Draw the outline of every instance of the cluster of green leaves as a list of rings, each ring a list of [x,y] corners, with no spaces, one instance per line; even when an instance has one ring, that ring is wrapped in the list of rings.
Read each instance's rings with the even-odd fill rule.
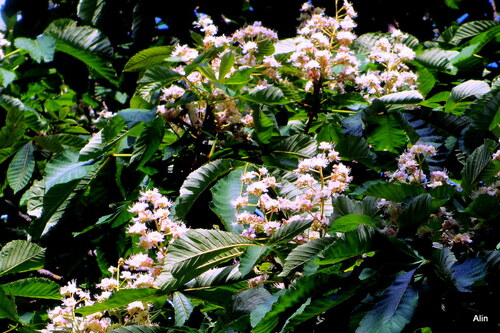
[[[130,101],[130,108],[119,111],[113,118],[92,122],[90,107],[98,108],[99,94],[111,94],[119,100],[118,80],[107,58],[113,57],[110,42],[96,29],[67,20],[55,21],[36,39],[20,38],[13,40],[10,53],[1,61],[0,79],[3,88],[0,100],[2,122],[0,131],[1,190],[6,203],[13,202],[24,219],[21,224],[11,214],[3,222],[9,235],[3,236],[0,254],[0,317],[10,326],[29,331],[38,328],[49,305],[46,299],[58,299],[56,283],[36,276],[15,280],[11,275],[43,268],[43,251],[38,245],[22,241],[4,242],[3,239],[29,237],[48,249],[50,259],[44,267],[68,279],[79,276],[79,282],[90,286],[131,250],[130,240],[124,237],[124,226],[131,217],[126,208],[138,197],[139,189],[158,188],[175,197],[174,215],[194,228],[171,244],[165,266],[159,279],[159,289],[122,290],[107,301],[77,310],[82,315],[123,306],[137,300],[149,301],[160,309],[157,319],[163,327],[122,327],[115,332],[214,331],[285,332],[313,327],[318,332],[328,327],[357,332],[399,332],[405,328],[437,331],[471,324],[473,313],[490,314],[493,311],[488,305],[498,293],[498,196],[472,195],[480,187],[493,184],[500,167],[490,156],[499,148],[500,81],[486,66],[498,56],[499,25],[493,21],[474,21],[449,28],[433,41],[422,42],[412,38],[410,45],[419,54],[411,64],[419,74],[419,90],[390,94],[372,102],[365,101],[359,93],[337,94],[324,89],[319,96],[305,92],[297,79],[292,86],[274,86],[254,92],[242,88],[255,85],[262,69],[248,67],[224,78],[234,64],[234,53],[228,53],[221,59],[220,71],[217,74],[207,64],[218,54],[217,48],[205,51],[181,74],[171,70],[181,61],[171,56],[172,46],[149,48],[128,60],[125,70],[139,73],[137,93]],[[247,168],[267,166],[282,184],[275,194],[293,199],[298,190],[292,184],[298,158],[314,155],[318,141],[335,142],[336,149],[351,168],[354,180],[350,190],[332,201],[334,211],[327,237],[299,245],[289,241],[310,226],[305,222],[293,222],[266,239],[250,240],[239,235],[241,228],[234,225],[236,209],[228,202],[242,193],[241,175]],[[159,91],[198,69],[211,82],[204,89],[218,88],[254,111],[253,143],[232,141],[229,136],[218,136],[209,120],[200,129],[156,116]],[[425,171],[447,169],[454,183],[460,184],[462,191],[449,184],[431,190],[418,185],[388,183],[379,173],[397,169],[396,160],[406,147],[418,142],[434,146],[439,153],[425,162]],[[53,70],[54,56],[65,53],[88,66],[93,84],[87,95],[78,94],[65,85],[64,76]],[[474,231],[473,245],[437,246],[443,234],[438,216],[441,206],[454,213],[462,232]],[[367,34],[357,38],[356,49],[361,59],[381,34]],[[379,210],[380,199],[398,203],[401,211],[390,222]],[[173,104],[182,106],[204,97],[198,90],[186,93]],[[246,281],[261,273],[267,274],[266,285],[250,288]],[[261,56],[276,53],[284,60],[288,54],[268,45],[260,45]],[[397,238],[384,232],[391,225],[397,225]],[[293,78],[294,68],[283,66],[281,73]],[[321,101],[311,117],[310,101]],[[83,100],[81,109],[73,107]],[[23,298],[35,298],[34,304]]]

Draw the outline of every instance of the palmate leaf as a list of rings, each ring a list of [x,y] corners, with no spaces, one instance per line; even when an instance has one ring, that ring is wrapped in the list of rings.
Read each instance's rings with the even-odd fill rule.
[[[211,210],[218,216],[228,232],[230,231],[236,234],[241,234],[243,227],[237,223],[236,215],[237,211],[230,201],[235,199],[242,194],[243,186],[241,179],[240,179],[243,172],[245,172],[245,168],[241,167],[232,171],[226,176],[217,182],[211,189],[212,197],[212,201],[210,205]]]
[[[190,300],[183,294],[179,292],[174,292],[172,296],[172,302],[174,307],[175,319],[175,326],[182,326],[189,318],[194,308],[194,306]]]
[[[273,332],[278,324],[281,314],[301,305],[310,297],[312,297],[320,293],[330,280],[329,274],[316,274],[314,275],[301,277],[292,285],[281,294],[272,305],[270,309],[260,320],[253,311],[250,318],[252,318],[251,323],[254,328],[251,332],[256,333]]]
[[[256,246],[257,244],[247,238],[227,232],[216,230],[190,230],[174,241],[169,247],[169,251],[165,259],[165,265],[159,279],[160,288],[165,291],[172,290],[182,285],[212,268],[243,253],[241,249],[250,246]]]
[[[14,191],[16,193],[27,185],[32,176],[35,167],[35,163],[33,151],[34,151],[33,143],[30,141],[20,149],[14,157],[9,165],[7,172],[7,178],[9,185]]]
[[[7,70],[3,68],[0,68],[0,83],[3,88],[5,88],[16,79],[16,73],[13,71]]]
[[[61,298],[61,295],[59,291],[60,287],[58,284],[48,279],[42,278],[28,278],[24,279],[18,280],[12,282],[0,285],[0,289],[3,289],[5,293],[13,296],[20,297],[37,298],[48,299],[52,299],[56,300]]]
[[[394,333],[401,332],[406,325],[410,322],[418,302],[418,292],[410,284],[416,270],[412,270],[397,277],[389,288],[385,292],[382,299],[369,311],[361,321],[355,333]]]
[[[44,262],[45,249],[33,243],[22,240],[15,240],[6,244],[0,251],[0,276],[21,272],[42,269]]]
[[[56,50],[66,53],[76,58],[86,64],[91,70],[91,72],[96,73],[101,77],[107,80],[114,85],[118,84],[114,70],[108,62],[103,59],[103,57],[110,58],[113,54],[113,50],[110,41],[96,29],[87,26],[77,27],[75,22],[70,20],[62,19],[54,21],[45,31],[43,35],[53,37],[56,41]]]
[[[222,176],[238,167],[242,166],[244,163],[239,161],[227,159],[220,159],[208,163],[194,171],[187,177],[181,187],[179,196],[176,200],[174,205],[175,215],[177,218],[184,219],[187,215],[189,211],[196,201],[199,196],[214,182]]]
[[[490,91],[490,87],[485,81],[473,80],[469,80],[455,87],[451,90],[451,94],[450,98],[455,102],[458,102],[467,98],[471,96],[478,97],[482,96]]]
[[[170,55],[173,49],[173,46],[158,46],[143,50],[134,55],[126,64],[124,70],[125,72],[129,72],[138,71],[150,68],[156,65],[163,63]]]
[[[291,251],[286,258],[284,263],[283,270],[278,276],[284,277],[288,276],[298,269],[300,267],[305,264],[309,261],[314,259],[318,254],[328,246],[335,242],[335,238],[319,238],[297,246]]]

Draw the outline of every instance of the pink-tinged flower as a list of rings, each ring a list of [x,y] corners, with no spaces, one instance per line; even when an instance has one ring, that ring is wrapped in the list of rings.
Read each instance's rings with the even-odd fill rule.
[[[248,196],[240,196],[235,199],[236,200],[231,200],[230,203],[237,209],[239,209],[247,205],[248,205],[249,200]]]
[[[132,235],[137,234],[137,235],[141,235],[145,233],[147,229],[146,225],[144,223],[138,222],[128,227],[127,232]]]
[[[242,53],[245,54],[247,53],[256,51],[258,47],[257,43],[251,41],[251,42],[244,43],[242,46]]]
[[[257,172],[251,171],[243,173],[241,177],[240,178],[242,182],[247,183],[252,181],[252,179],[258,176]]]
[[[127,305],[127,311],[132,315],[140,311],[146,310],[143,302],[139,301],[135,301]]]
[[[156,287],[155,280],[151,275],[145,274],[141,274],[143,275],[139,275],[137,279],[134,282],[133,286],[136,288],[154,288]]]
[[[127,264],[131,266],[131,268],[136,269],[142,267],[152,267],[152,266],[154,262],[152,258],[150,258],[147,254],[141,253],[137,253],[139,254],[132,255],[129,259],[125,261]]]
[[[253,195],[257,195],[257,196],[268,191],[268,187],[265,183],[261,181],[257,181],[247,186],[246,190],[249,194]]]
[[[264,273],[263,275],[259,275],[256,277],[248,280],[248,284],[249,288],[252,288],[262,284],[267,280],[267,277]]]
[[[115,289],[119,287],[119,281],[115,280],[117,279],[109,278],[103,278],[100,283],[96,285],[99,288],[103,290],[111,290]]]
[[[63,299],[62,303],[67,307],[70,308],[75,308],[77,301],[72,297],[67,298]]]
[[[71,280],[67,285],[60,288],[60,294],[66,296],[68,296],[77,293],[80,289],[77,287],[76,280]]]

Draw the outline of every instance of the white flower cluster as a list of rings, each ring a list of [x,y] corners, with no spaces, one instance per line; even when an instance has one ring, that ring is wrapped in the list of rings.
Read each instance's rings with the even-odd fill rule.
[[[408,68],[405,62],[414,59],[416,53],[410,48],[402,43],[408,36],[402,34],[400,30],[396,30],[392,33],[391,38],[382,37],[376,42],[369,55],[370,60],[381,65],[382,70],[371,70],[355,79],[361,90],[367,92],[366,98],[370,99],[370,95],[374,95],[378,97],[388,94],[404,90],[412,90],[417,88],[417,82],[418,76]]]
[[[254,239],[260,235],[271,235],[284,225],[299,220],[307,220],[312,221],[312,226],[302,234],[295,238],[295,242],[303,243],[309,240],[318,238],[323,236],[329,221],[329,215],[325,208],[333,196],[344,191],[348,186],[352,179],[349,175],[350,169],[343,164],[338,162],[339,158],[338,154],[330,143],[321,143],[319,149],[322,151],[315,156],[308,159],[301,160],[295,172],[297,177],[293,184],[300,194],[293,198],[273,196],[272,190],[280,186],[275,177],[270,174],[266,168],[261,168],[256,171],[249,171],[242,174],[241,180],[246,186],[246,192],[231,202],[237,210],[246,209],[237,214],[237,223],[245,226],[242,235]],[[331,170],[328,175],[327,169]],[[249,208],[254,209],[253,213]]]
[[[295,51],[291,55],[290,60],[293,66],[301,70],[307,75],[308,81],[306,85],[306,91],[313,91],[316,85],[322,81],[326,81],[329,89],[337,91],[344,92],[346,83],[353,82],[358,72],[359,63],[350,47],[356,36],[352,31],[356,26],[354,19],[357,15],[349,2],[345,1],[343,7],[339,9],[335,18],[327,16],[322,8],[314,8],[308,4],[304,4],[302,8],[302,17],[304,21],[298,31],[299,36]]]
[[[126,259],[120,259],[116,268],[112,266],[107,270],[111,273],[111,277],[102,279],[96,286],[102,292],[92,296],[89,292],[77,287],[76,281],[72,281],[67,285],[61,288],[60,292],[63,297],[62,305],[50,310],[48,314],[51,321],[43,332],[79,332],[83,333],[98,332],[105,332],[112,328],[130,324],[143,325],[151,325],[149,309],[151,304],[138,301],[129,304],[120,315],[122,319],[119,323],[113,324],[111,319],[117,310],[105,312],[100,312],[87,316],[80,317],[75,315],[75,310],[82,306],[88,306],[108,299],[115,291],[123,289],[156,288],[155,278],[160,274],[160,268],[163,264],[166,253],[166,247],[169,242],[178,237],[187,230],[184,224],[172,221],[170,215],[171,201],[159,193],[158,189],[153,189],[142,192],[138,202],[129,209],[135,216],[127,230],[129,234],[135,237],[140,236],[137,245],[144,251],[132,254]]]
[[[405,183],[425,184],[426,187],[435,187],[443,185],[448,179],[448,177],[445,171],[437,171],[431,172],[431,181],[427,183],[427,177],[421,168],[426,156],[434,156],[437,152],[434,146],[422,144],[415,144],[401,155],[398,160],[398,169],[393,173],[387,173],[391,180],[392,181],[397,181]]]

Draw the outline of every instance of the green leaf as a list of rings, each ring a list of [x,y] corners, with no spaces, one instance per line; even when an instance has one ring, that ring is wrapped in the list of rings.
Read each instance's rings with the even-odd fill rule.
[[[394,333],[401,332],[406,325],[410,322],[418,302],[418,292],[410,284],[416,270],[412,270],[397,277],[389,288],[385,292],[382,299],[367,313],[361,321],[356,333]]]
[[[369,119],[368,136],[368,143],[374,146],[374,149],[378,151],[388,151],[396,153],[399,151],[395,148],[400,148],[406,145],[407,141],[406,133],[402,130],[400,125],[396,118],[391,113],[386,115],[381,115],[376,117],[372,117]]]
[[[53,61],[56,46],[56,42],[53,38],[43,35],[34,40],[28,38],[20,37],[15,39],[14,44],[18,49],[22,49],[28,51],[31,57],[38,63],[43,62],[47,63]]]
[[[349,135],[343,135],[340,139],[335,148],[339,153],[339,155],[350,160],[357,161],[369,166],[373,165],[376,157],[375,153],[371,152],[367,141],[363,137],[359,136]]]
[[[349,231],[337,239],[330,245],[326,247],[318,254],[318,258],[315,262],[315,264],[322,265],[327,265],[337,263],[363,254],[370,251],[371,247],[371,241],[374,233],[373,228],[361,226],[354,230]]]
[[[283,104],[288,103],[282,91],[278,88],[274,86],[270,86],[263,89],[253,91],[246,95],[241,95],[241,99],[252,102],[260,104]]]
[[[272,305],[269,311],[259,321],[257,316],[252,311],[251,318],[254,317],[251,323],[254,328],[251,332],[255,333],[274,332],[276,327],[279,323],[280,317],[285,311],[289,311],[299,306],[309,298],[321,292],[322,288],[329,283],[330,277],[326,274],[317,274],[310,276],[305,276],[300,278],[283,293],[277,299]],[[258,311],[258,307],[253,311]]]
[[[5,119],[5,125],[0,130],[0,148],[6,147],[10,147],[18,143],[19,140],[23,137],[26,130],[27,126],[23,113],[22,109],[17,107],[13,107],[8,109],[7,115]],[[4,100],[2,97],[2,101]]]
[[[336,239],[328,237],[329,238],[322,238],[316,239],[300,245],[296,247],[290,252],[286,258],[284,263],[283,270],[278,276],[284,277],[288,276],[292,273],[296,271],[298,268],[317,256],[320,252],[333,243]]]
[[[42,278],[28,278],[24,279],[18,280],[12,282],[0,285],[0,289],[3,289],[5,293],[13,296],[20,297],[37,298],[48,299],[52,299],[56,300],[61,299],[61,295],[59,291],[60,287],[58,284],[48,279]]]
[[[107,80],[114,85],[118,85],[115,72],[109,63],[101,57],[111,57],[114,53],[110,42],[99,30],[87,26],[77,27],[75,22],[70,20],[60,19],[51,23],[44,33],[44,35],[52,37],[56,40],[56,50],[70,55],[85,63],[91,70]]]
[[[242,248],[250,246],[256,246],[257,244],[247,238],[227,232],[216,230],[189,230],[176,240],[169,246],[168,253],[165,259],[165,265],[159,278],[159,284],[161,289],[165,291],[173,290],[212,268],[243,253]]]
[[[466,163],[461,173],[462,175],[462,181],[461,185],[465,193],[469,194],[477,185],[480,179],[482,174],[485,170],[488,164],[491,160],[492,151],[497,144],[488,140],[486,143],[474,150],[474,152],[467,158]]]
[[[175,214],[177,218],[184,219],[187,215],[189,211],[196,201],[199,196],[215,181],[222,176],[238,167],[243,165],[243,163],[238,161],[226,159],[220,159],[208,163],[194,171],[188,176],[181,187],[179,196],[175,202]]]
[[[302,232],[306,229],[309,228],[313,221],[302,220],[298,220],[300,221],[295,221],[280,227],[270,238],[268,242],[269,244],[273,244],[286,243]]]
[[[54,153],[59,153],[63,151],[64,149],[58,138],[58,136],[54,135],[46,135],[42,136],[37,136],[33,138],[34,143],[35,142],[42,147],[47,150]]]
[[[44,262],[45,249],[33,243],[22,240],[15,240],[6,244],[0,251],[0,276],[21,272],[42,269]]]
[[[79,157],[79,153],[68,149],[59,155],[50,160],[46,167],[46,174],[45,179],[46,191],[48,191],[55,185],[69,182],[76,179],[81,179],[90,172],[95,170],[97,168],[98,164],[93,161],[78,162]]]
[[[342,216],[353,214],[362,215],[366,215],[370,217],[374,217],[380,209],[377,206],[378,199],[370,196],[364,197],[361,201],[352,199],[345,195],[340,195],[333,198],[332,201],[334,213],[331,217],[332,221]]]
[[[148,123],[143,131],[136,141],[129,164],[132,165],[137,165],[137,168],[140,168],[146,164],[154,155],[158,149],[162,141],[164,135],[165,127],[164,121],[161,117],[157,117],[152,122]]]
[[[199,332],[196,330],[182,330],[180,329],[178,330],[174,328],[168,328],[157,326],[130,325],[132,326],[123,326],[112,330],[107,333],[162,333],[185,332]]]
[[[431,212],[431,203],[432,199],[430,194],[426,193],[425,194],[421,194],[412,198],[406,203],[404,204],[404,208],[398,220],[400,226],[402,230],[413,230],[415,229],[428,219]]]
[[[420,92],[423,96],[427,96],[428,93],[432,90],[436,83],[436,80],[434,76],[427,68],[423,67],[419,67],[417,72],[418,76],[417,83],[418,81],[418,88]]]
[[[109,298],[102,302],[96,303],[90,306],[84,306],[75,310],[75,312],[84,316],[87,316],[97,312],[123,307],[134,301],[141,301],[145,302],[150,301],[156,299],[160,297],[165,297],[165,295],[156,289],[140,288],[142,289],[123,289],[116,292]]]
[[[222,56],[219,68],[219,81],[223,81],[224,80],[227,73],[229,73],[235,62],[235,57],[233,53],[234,52],[229,51]]]
[[[312,138],[308,135],[302,134],[296,134],[279,141],[276,145],[272,146],[272,155],[277,161],[276,165],[281,166],[296,167],[298,158],[308,158],[312,156],[316,153],[317,149],[317,142]]]
[[[166,86],[176,81],[182,77],[182,75],[165,66],[157,65],[145,71],[145,72],[141,78],[138,82],[139,84],[143,84],[158,83],[158,86],[154,86],[156,90],[164,86]]]
[[[261,40],[263,41],[259,41],[257,45],[258,46],[257,53],[260,56],[268,56],[273,55],[275,51],[274,42],[271,40]]]
[[[32,176],[35,167],[35,163],[33,151],[34,150],[33,143],[30,141],[20,149],[14,157],[9,165],[7,172],[7,178],[9,185],[13,189],[14,193],[16,193],[27,185]]]
[[[0,82],[3,88],[5,88],[16,79],[16,73],[12,71],[4,69],[5,68],[0,68]]]
[[[483,81],[473,80],[469,80],[455,87],[451,90],[451,94],[450,98],[455,102],[461,101],[469,97],[473,96],[477,98],[489,92],[490,88],[488,84]]]
[[[345,232],[355,230],[360,224],[366,225],[371,227],[375,227],[373,220],[370,216],[365,215],[353,214],[349,214],[344,216],[340,217],[333,221],[333,223],[329,229],[329,233],[334,232]]]
[[[459,6],[458,6],[461,2],[463,0],[446,0],[444,1],[447,6],[452,9],[459,9]]]
[[[172,51],[172,46],[158,46],[143,50],[134,55],[126,64],[124,70],[126,72],[141,71],[162,63],[169,57]]]
[[[252,272],[253,268],[257,264],[259,260],[266,256],[270,251],[272,247],[266,246],[251,246],[247,247],[240,259],[239,271],[241,275],[245,276]]]
[[[241,179],[241,175],[245,172],[245,168],[242,167],[232,171],[226,176],[217,182],[211,189],[212,197],[212,201],[210,205],[211,210],[218,216],[227,230],[240,235],[244,228],[237,223],[236,215],[237,211],[230,201],[235,199],[242,194],[243,185]]]
[[[156,110],[134,109],[126,109],[118,112],[117,115],[124,119],[128,129],[130,129],[140,122],[151,122],[156,116]]]
[[[365,183],[365,189],[361,189],[362,194],[379,198],[383,198],[391,201],[400,202],[404,201],[407,197],[414,196],[425,193],[425,190],[421,186],[410,184],[391,183],[385,182],[375,182],[370,183],[370,182]]]
[[[470,258],[464,261],[463,263],[454,265],[453,270],[452,278],[455,285],[458,291],[463,292],[473,292],[470,288],[474,283],[485,278],[487,273],[486,264],[484,259],[480,257]]]
[[[9,319],[13,321],[19,321],[19,317],[17,311],[16,305],[12,296],[6,294],[2,288],[0,288],[0,318],[4,318]]]
[[[172,300],[174,309],[175,317],[175,326],[182,326],[189,318],[194,308],[194,306],[190,300],[183,294],[179,292],[174,292],[172,296]]]
[[[498,25],[498,22],[490,20],[483,20],[479,21],[472,21],[464,23],[458,27],[450,43],[456,45],[460,44],[464,39],[471,38],[476,36],[481,33],[486,31],[493,27]]]
[[[254,125],[254,135],[256,135],[258,141],[264,144],[269,144],[273,135],[277,133],[275,121],[271,120],[272,115],[268,116],[260,107],[259,110],[254,111],[253,115]]]
[[[452,64],[451,66],[450,60],[460,53],[457,51],[447,51],[437,48],[433,48],[424,51],[423,53],[417,55],[415,59],[427,68],[430,69],[434,69],[452,74],[456,74],[457,70]]]
[[[213,82],[217,82],[217,79],[215,73],[213,69],[209,64],[204,63],[197,66],[198,71],[205,77],[211,81]]]
[[[244,280],[248,278],[254,276],[247,273],[240,272],[242,264],[239,266],[229,266],[211,269],[203,273],[188,283],[187,282],[185,292],[191,290],[189,289],[213,288],[220,286],[225,286],[233,284]],[[261,248],[257,246],[247,247],[247,250]]]
[[[379,100],[385,104],[415,104],[419,103],[425,99],[420,92],[416,90],[406,90],[408,91],[403,91],[390,94],[380,97]]]

